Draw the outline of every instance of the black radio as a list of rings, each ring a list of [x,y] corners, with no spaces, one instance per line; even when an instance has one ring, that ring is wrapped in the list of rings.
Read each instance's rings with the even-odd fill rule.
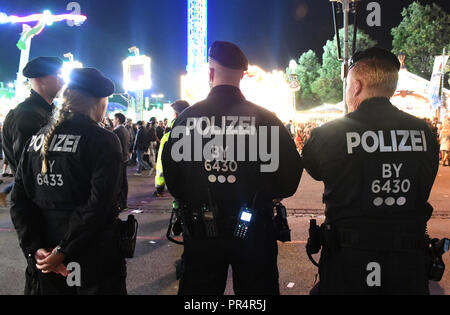
[[[238,217],[238,221],[233,236],[240,239],[244,239],[246,238],[253,219],[254,211],[251,209],[247,207],[242,207]]]

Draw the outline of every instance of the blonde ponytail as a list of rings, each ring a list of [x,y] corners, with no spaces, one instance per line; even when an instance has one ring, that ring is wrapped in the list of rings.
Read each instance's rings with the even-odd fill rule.
[[[49,147],[50,141],[53,137],[55,131],[57,127],[61,125],[70,115],[70,111],[69,106],[68,104],[64,104],[61,110],[60,110],[58,118],[51,123],[48,127],[47,131],[46,131],[43,144],[41,151],[41,156],[43,157],[41,173],[43,175],[47,174],[48,170],[47,163],[47,157],[46,157]]]

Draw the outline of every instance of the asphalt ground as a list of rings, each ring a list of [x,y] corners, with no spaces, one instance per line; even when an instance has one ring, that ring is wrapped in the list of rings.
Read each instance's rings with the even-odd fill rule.
[[[129,213],[134,213],[139,222],[139,233],[136,249],[135,258],[128,260],[127,265],[128,274],[127,281],[128,293],[134,295],[173,295],[177,293],[178,284],[176,280],[174,262],[181,256],[182,247],[168,242],[165,237],[170,216],[172,198],[167,194],[161,198],[152,197],[154,189],[154,177],[133,177],[134,169],[129,168],[129,203],[130,209],[120,216],[125,219]],[[305,248],[310,218],[316,218],[320,224],[324,218],[321,200],[323,185],[311,179],[308,175],[304,174],[297,194],[284,202],[288,209],[289,215],[289,221],[292,231],[292,242],[283,244],[279,243],[278,265],[280,276],[280,289],[282,295],[301,295],[308,294],[314,284],[317,270],[309,261],[306,255]],[[0,295],[19,295],[23,292],[25,260],[19,247],[17,237],[11,222],[8,208],[0,208]],[[450,237],[450,167],[441,168],[431,195],[430,202],[435,208],[435,214],[429,223],[429,233],[434,237]],[[450,294],[450,272],[448,268],[441,283],[430,282],[431,293],[435,295]],[[233,294],[230,270],[226,292],[227,296]],[[443,259],[450,269],[450,254],[446,254]]]

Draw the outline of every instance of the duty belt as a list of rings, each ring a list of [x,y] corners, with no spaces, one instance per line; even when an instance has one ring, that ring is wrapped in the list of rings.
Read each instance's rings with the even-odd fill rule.
[[[371,250],[394,251],[425,251],[427,245],[425,237],[418,237],[417,235],[405,234],[401,234],[390,232],[381,232],[359,231],[343,229],[334,234],[338,237],[338,243],[341,248],[353,248]]]

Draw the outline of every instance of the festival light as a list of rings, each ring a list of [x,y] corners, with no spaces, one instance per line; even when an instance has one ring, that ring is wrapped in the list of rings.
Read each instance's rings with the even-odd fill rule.
[[[70,75],[73,69],[79,68],[83,68],[83,64],[80,62],[73,59],[73,54],[69,53],[65,54],[64,53],[64,57],[69,59],[69,61],[64,61],[61,72],[62,72],[62,76],[65,83],[68,84],[70,81]]]
[[[151,74],[151,58],[143,55],[137,56],[131,56],[123,61],[123,70],[124,74],[123,83],[124,89],[127,91],[142,91],[150,89],[152,85]]]
[[[241,89],[246,99],[265,108],[277,115],[279,119],[286,122],[292,119],[295,115],[294,109],[292,105],[292,92],[289,85],[286,81],[284,71],[275,70],[271,72],[267,72],[255,65],[250,65],[241,83]]]
[[[241,83],[241,89],[246,99],[261,106],[274,113],[283,121],[290,121],[295,115],[292,103],[292,92],[289,85],[286,81],[284,72],[276,70],[271,72],[266,72],[257,66],[250,65]],[[208,71],[209,71],[207,66],[196,74],[188,74],[181,77],[181,97],[192,105],[206,98],[210,91]]]
[[[17,74],[16,87],[16,102],[18,103],[23,101],[29,93],[28,89],[26,86],[26,79],[23,75],[22,72],[29,60],[31,42],[34,37],[42,33],[46,26],[51,26],[53,23],[67,20],[68,21],[72,21],[74,26],[75,25],[79,26],[87,20],[87,16],[76,14],[67,14],[53,15],[50,10],[45,10],[41,13],[22,17],[12,15],[8,16],[5,12],[0,12],[0,24],[5,24],[9,23],[13,24],[22,23],[22,31],[21,36],[17,44],[17,48],[21,51],[19,67]],[[37,22],[34,26],[30,26],[27,24],[33,22]]]
[[[13,16],[8,16],[6,13],[0,12],[0,24],[4,24],[11,23],[11,24],[20,23],[43,22],[46,25],[50,26],[54,23],[66,20],[72,21],[76,24],[80,24],[84,23],[87,19],[87,17],[83,15],[67,14],[53,15],[50,10],[46,10],[42,12],[44,13],[30,15],[28,16],[22,17],[11,15]]]

